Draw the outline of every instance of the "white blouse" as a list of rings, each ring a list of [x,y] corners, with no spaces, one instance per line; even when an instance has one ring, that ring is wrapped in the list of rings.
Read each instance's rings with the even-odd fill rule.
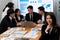
[[[42,15],[42,21],[46,21],[44,19],[44,15]]]

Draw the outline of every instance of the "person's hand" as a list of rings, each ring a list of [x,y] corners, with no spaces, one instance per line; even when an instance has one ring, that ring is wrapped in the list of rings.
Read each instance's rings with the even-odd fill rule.
[[[42,20],[38,20],[37,23],[42,24],[43,23]]]
[[[19,22],[17,22],[17,26],[20,25],[22,24]]]
[[[45,31],[48,32],[48,31],[51,27],[51,25],[48,25]]]
[[[9,30],[12,28],[8,27],[8,31]]]

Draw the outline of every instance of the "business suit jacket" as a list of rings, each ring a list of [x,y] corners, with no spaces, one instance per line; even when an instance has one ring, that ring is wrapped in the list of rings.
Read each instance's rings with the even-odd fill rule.
[[[23,17],[24,19],[23,15],[18,16],[20,17],[20,21],[17,16],[18,15],[15,15],[16,19],[17,23],[18,22],[22,21]]]
[[[39,13],[33,12],[33,20],[30,20],[30,16],[28,12],[25,17],[25,18],[27,21],[31,21],[37,23],[38,20],[41,19],[41,15],[37,14]]]
[[[3,32],[7,30],[8,27],[12,27],[10,28],[15,27],[16,27],[16,23],[14,19],[10,20],[10,18],[6,15],[3,19],[1,23],[1,27],[3,30],[2,29]]]
[[[38,40],[59,40],[59,27],[56,25],[54,26],[50,34],[49,35],[49,30],[47,34],[46,34],[45,30],[47,27],[47,25],[43,25],[42,28],[42,35],[40,39]]]

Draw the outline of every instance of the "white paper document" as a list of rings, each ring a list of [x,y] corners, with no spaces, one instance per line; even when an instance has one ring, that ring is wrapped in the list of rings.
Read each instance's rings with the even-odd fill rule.
[[[38,26],[42,26],[41,27],[45,24],[38,24]]]
[[[23,29],[21,28],[11,28],[11,29],[3,33],[4,34],[10,34],[14,32],[15,31],[19,31]]]
[[[1,40],[14,40],[14,38],[1,38]]]
[[[10,34],[14,32],[14,30],[12,31],[13,30],[9,30],[3,33],[4,34]]]
[[[37,32],[35,31],[31,31],[24,36],[26,38],[35,38],[39,35],[37,35],[38,31]]]
[[[40,28],[32,28],[31,31],[40,31],[42,29]]]
[[[15,32],[11,35],[8,37],[14,37],[12,38],[17,37],[18,37],[18,38],[23,36],[27,31],[17,31]]]
[[[15,32],[13,33],[15,34],[24,34],[28,31],[17,31]]]
[[[19,31],[23,29],[18,27],[16,28],[11,28],[11,30],[15,30]]]

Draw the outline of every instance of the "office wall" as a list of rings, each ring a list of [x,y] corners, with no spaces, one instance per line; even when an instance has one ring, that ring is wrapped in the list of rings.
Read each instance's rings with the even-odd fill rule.
[[[12,1],[14,4],[14,9],[18,8],[18,4],[19,6],[18,1],[19,0],[12,0]]]
[[[57,21],[60,26],[60,0],[57,0]]]
[[[57,21],[58,25],[60,25],[60,0],[53,0],[54,2],[54,6],[53,7],[54,11]]]

